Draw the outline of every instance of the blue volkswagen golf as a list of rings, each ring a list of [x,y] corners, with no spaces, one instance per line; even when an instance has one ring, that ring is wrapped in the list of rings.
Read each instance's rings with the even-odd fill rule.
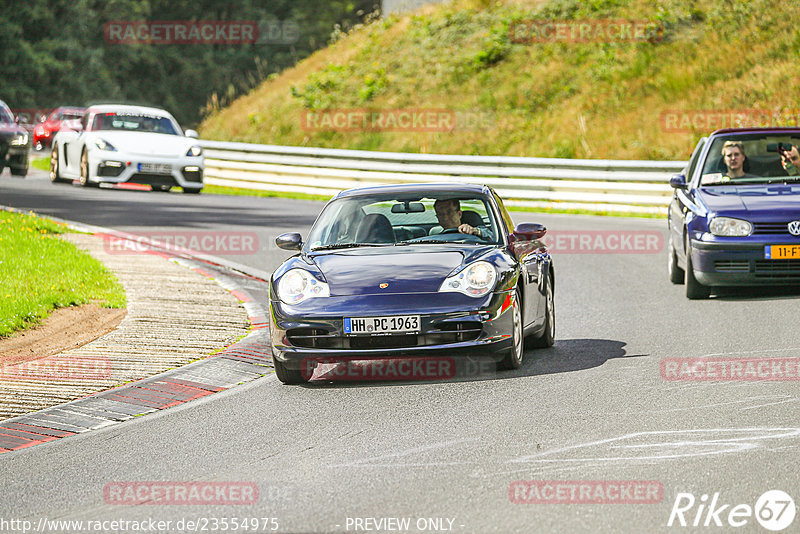
[[[683,174],[675,175],[670,181],[674,194],[669,209],[668,272],[671,283],[685,284],[686,296],[691,299],[708,298],[715,287],[788,284],[800,285],[800,128],[751,129],[720,129],[699,141]]]
[[[270,287],[270,329],[274,365],[278,379],[285,383],[307,382],[318,360],[344,358],[363,360],[471,356],[494,359],[502,368],[513,369],[521,366],[524,341],[535,347],[552,346],[555,337],[554,268],[543,239],[546,229],[540,224],[524,223],[514,226],[499,196],[488,186],[450,183],[395,185],[348,190],[337,195],[325,206],[305,240],[297,233],[284,234],[275,240],[280,248],[300,251],[274,271]]]

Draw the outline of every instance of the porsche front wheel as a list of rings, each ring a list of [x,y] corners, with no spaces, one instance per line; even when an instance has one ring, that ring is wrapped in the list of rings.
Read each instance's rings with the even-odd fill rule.
[[[519,289],[516,289],[511,308],[512,310],[512,330],[511,337],[512,345],[507,351],[504,357],[498,364],[499,369],[508,370],[518,369],[522,364],[524,348],[523,348],[524,342],[522,316],[521,310],[522,306],[522,302],[520,298]]]
[[[273,362],[277,378],[284,384],[291,385],[302,384],[308,382],[308,378],[304,377],[301,370],[296,370],[288,369],[285,364],[273,358]]]

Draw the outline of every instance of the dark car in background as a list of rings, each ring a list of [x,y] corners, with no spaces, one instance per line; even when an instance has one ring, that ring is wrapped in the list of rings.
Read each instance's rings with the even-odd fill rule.
[[[365,360],[419,357],[481,357],[496,361],[501,369],[516,369],[522,364],[524,340],[534,347],[551,347],[555,336],[554,267],[542,238],[547,230],[541,224],[525,223],[514,226],[499,196],[488,186],[450,183],[446,184],[410,184],[360,188],[339,193],[324,208],[304,243],[297,232],[277,237],[278,247],[301,252],[283,263],[272,275],[270,287],[270,330],[276,376],[284,383],[307,382],[319,360],[342,358]],[[459,201],[461,226],[443,229],[436,214],[436,200]]]
[[[12,175],[17,176],[26,176],[28,171],[28,156],[30,149],[30,141],[28,132],[17,123],[13,114],[8,106],[2,101],[0,101],[0,174],[5,167],[9,167]]]
[[[678,284],[685,283],[687,297],[691,299],[708,298],[714,287],[789,284],[800,284],[800,167],[783,164],[793,159],[800,164],[800,128],[750,128],[718,130],[699,141],[683,174],[675,175],[670,182],[675,192],[669,208],[668,270],[671,282]],[[728,158],[740,160],[728,163]],[[736,173],[728,168],[735,165]]]
[[[72,120],[80,120],[85,112],[85,108],[75,107],[59,107],[54,110],[41,122],[37,124],[33,129],[33,147],[38,151],[51,146],[52,140],[55,134],[61,129],[63,121]]]

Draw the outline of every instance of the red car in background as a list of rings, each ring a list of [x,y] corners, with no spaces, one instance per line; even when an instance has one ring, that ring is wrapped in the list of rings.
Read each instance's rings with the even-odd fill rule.
[[[58,107],[46,117],[44,121],[34,127],[33,134],[33,145],[36,150],[40,150],[51,145],[52,137],[61,129],[62,121],[78,119],[82,118],[86,108],[70,107]]]

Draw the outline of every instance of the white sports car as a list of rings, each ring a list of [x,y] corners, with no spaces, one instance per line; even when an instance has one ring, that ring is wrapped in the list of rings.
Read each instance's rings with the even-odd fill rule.
[[[67,121],[53,139],[50,169],[50,177],[53,182],[78,180],[82,186],[97,186],[101,183],[130,183],[150,185],[153,190],[168,191],[174,186],[181,186],[185,193],[199,193],[203,186],[204,160],[202,150],[197,141],[197,132],[190,130],[183,132],[175,119],[166,111],[154,108],[125,105],[99,105],[89,107],[80,121]]]

